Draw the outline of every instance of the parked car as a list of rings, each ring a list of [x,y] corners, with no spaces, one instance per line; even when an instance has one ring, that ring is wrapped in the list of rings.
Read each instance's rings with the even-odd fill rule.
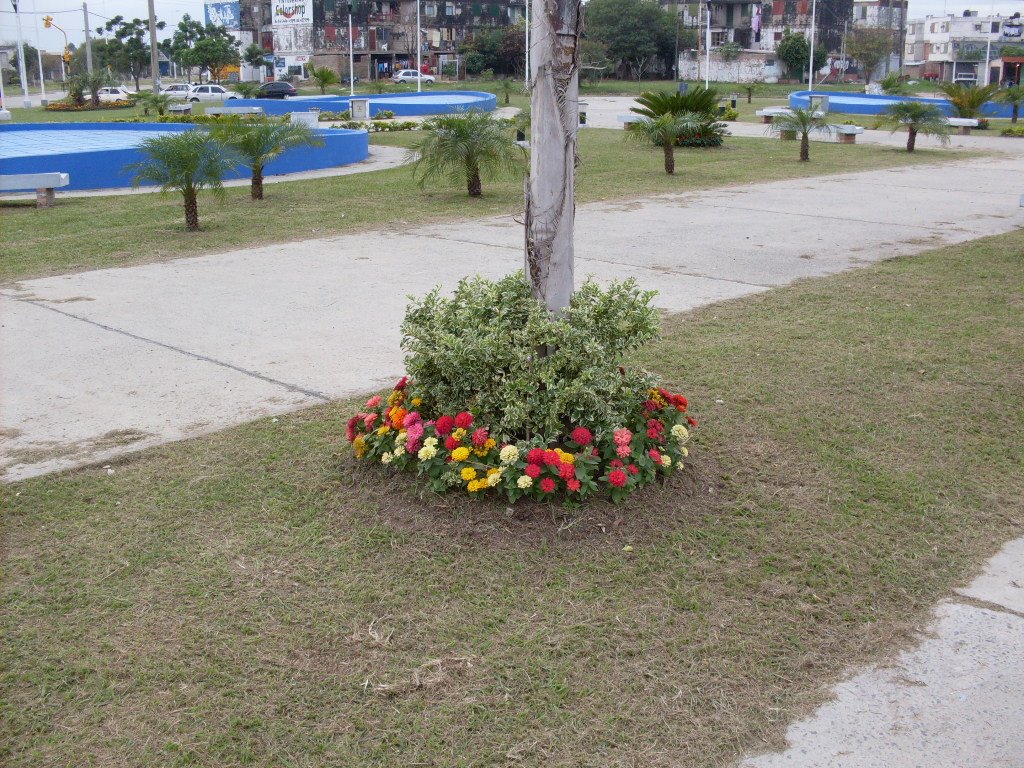
[[[192,87],[192,85],[187,83],[174,83],[164,86],[161,90],[161,94],[169,96],[173,98],[185,98]]]
[[[194,85],[188,92],[186,98],[188,102],[215,101],[220,101],[233,100],[241,98],[237,93],[229,90],[217,84],[206,84],[202,85]]]
[[[418,80],[427,84],[432,84],[436,81],[433,76],[419,73],[415,70],[406,69],[396,72],[392,77],[393,83],[414,83]]]
[[[297,95],[297,91],[293,85],[286,81],[274,81],[265,83],[258,88],[255,94],[255,98],[274,98],[283,99],[287,97],[292,97]]]
[[[98,91],[99,102],[130,101],[133,95],[122,86],[109,86],[101,87]]]

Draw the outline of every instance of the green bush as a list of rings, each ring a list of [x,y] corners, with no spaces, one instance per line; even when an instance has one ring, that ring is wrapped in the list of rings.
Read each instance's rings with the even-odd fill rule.
[[[1006,137],[1024,137],[1024,126],[1012,126],[1002,130],[1000,135]]]
[[[720,120],[727,121],[735,121],[739,119],[739,111],[731,107],[726,107],[722,113],[718,116]]]
[[[318,120],[322,122],[325,121],[347,121],[351,120],[351,110],[345,110],[340,112],[322,111],[319,114]]]
[[[395,118],[395,112],[388,110],[380,110],[371,118],[374,120],[389,120]]]
[[[573,425],[584,424],[600,432],[631,421],[656,379],[646,371],[621,369],[625,355],[658,336],[658,316],[649,303],[655,292],[642,291],[632,278],[603,290],[590,280],[575,293],[563,319],[552,315],[533,297],[521,273],[494,282],[478,277],[461,280],[451,299],[442,297],[439,287],[409,306],[402,327],[406,369],[439,413],[470,411],[490,427],[498,440],[555,439]]]

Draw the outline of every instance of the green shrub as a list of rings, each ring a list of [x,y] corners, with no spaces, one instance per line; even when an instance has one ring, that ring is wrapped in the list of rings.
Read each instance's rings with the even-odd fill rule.
[[[1010,137],[1024,137],[1024,126],[1012,126],[1002,130],[1000,134],[1001,136]]]
[[[642,291],[632,279],[602,289],[590,280],[575,293],[563,319],[552,315],[534,298],[520,273],[493,282],[479,277],[462,280],[449,300],[437,289],[409,305],[402,327],[406,370],[440,413],[471,411],[501,440],[527,439],[538,435],[553,440],[572,425],[584,424],[598,431],[633,421],[635,411],[656,379],[644,370],[621,371],[625,355],[658,336],[658,316],[649,303],[655,292]]]
[[[720,120],[727,121],[735,121],[739,119],[739,111],[731,107],[726,107],[722,113],[718,116]]]
[[[395,118],[395,112],[388,110],[380,110],[371,118],[374,120],[389,120]]]
[[[340,112],[322,111],[319,114],[318,120],[322,122],[325,121],[347,121],[351,120],[351,110],[345,110]]]

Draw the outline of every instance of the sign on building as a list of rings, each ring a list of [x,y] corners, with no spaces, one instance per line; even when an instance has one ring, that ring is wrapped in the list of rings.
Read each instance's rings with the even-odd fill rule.
[[[207,2],[205,5],[205,19],[206,23],[224,27],[230,31],[239,31],[241,27],[241,17],[240,2]]]
[[[304,25],[312,25],[313,19],[312,0],[299,0],[295,2],[275,2],[273,6],[272,25],[277,26]]]

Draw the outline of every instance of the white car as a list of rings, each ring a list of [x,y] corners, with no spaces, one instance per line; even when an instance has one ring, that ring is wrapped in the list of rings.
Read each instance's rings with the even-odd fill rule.
[[[193,86],[186,83],[177,83],[173,84],[169,84],[161,89],[161,94],[169,96],[173,98],[185,98],[190,90]]]
[[[216,84],[205,84],[192,86],[185,97],[187,101],[191,102],[212,101],[222,101],[240,99],[240,95],[221,86]]]
[[[130,101],[130,94],[123,86],[109,86],[98,89],[98,97],[100,102]]]
[[[414,83],[419,80],[427,84],[432,84],[436,81],[433,76],[419,73],[415,70],[410,69],[397,71],[392,77],[393,83]]]

